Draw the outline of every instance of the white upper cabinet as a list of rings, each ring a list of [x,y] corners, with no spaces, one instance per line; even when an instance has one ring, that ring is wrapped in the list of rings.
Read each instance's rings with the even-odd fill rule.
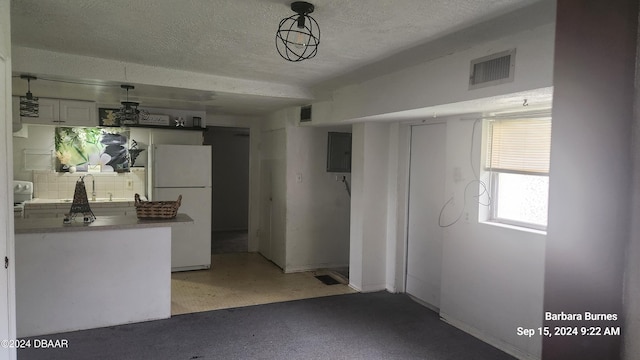
[[[23,122],[30,122],[44,124],[56,124],[60,122],[60,116],[59,112],[60,106],[60,100],[41,98],[38,100],[39,106],[39,117],[35,118],[22,118]]]
[[[22,123],[64,126],[98,126],[98,120],[96,114],[96,106],[95,102],[88,101],[66,100],[51,99],[45,98],[39,98],[39,117],[21,117]]]
[[[98,126],[98,119],[96,115],[96,104],[93,102],[69,100],[60,100],[60,121],[65,125],[95,126]]]

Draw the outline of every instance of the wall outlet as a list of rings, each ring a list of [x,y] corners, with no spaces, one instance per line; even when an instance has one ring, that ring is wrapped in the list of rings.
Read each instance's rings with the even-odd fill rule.
[[[127,179],[126,182],[126,189],[129,190],[133,190],[133,180],[129,179]]]

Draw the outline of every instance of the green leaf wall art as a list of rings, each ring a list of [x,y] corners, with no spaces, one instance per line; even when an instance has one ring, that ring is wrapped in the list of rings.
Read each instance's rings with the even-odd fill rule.
[[[81,171],[120,172],[129,171],[129,157],[126,146],[129,138],[129,131],[125,129],[113,128],[56,127],[54,134],[55,152],[59,171]]]

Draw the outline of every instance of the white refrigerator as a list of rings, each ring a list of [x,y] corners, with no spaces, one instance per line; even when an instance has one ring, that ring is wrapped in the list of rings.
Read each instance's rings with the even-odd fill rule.
[[[212,150],[211,146],[177,145],[153,145],[150,153],[151,159],[151,185],[153,201],[174,201],[182,194],[181,206],[177,212],[188,214],[195,222],[191,224],[177,224],[172,226],[172,249],[171,264],[172,272],[205,269],[211,268],[211,209],[212,181],[211,172]]]

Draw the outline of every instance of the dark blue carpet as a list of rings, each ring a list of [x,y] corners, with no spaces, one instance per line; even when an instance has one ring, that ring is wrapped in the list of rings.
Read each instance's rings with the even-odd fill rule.
[[[375,293],[343,295],[175,316],[170,319],[36,337],[40,339],[68,339],[68,349],[22,349],[18,351],[18,360],[57,359],[71,360],[80,359],[174,359],[178,360],[207,359],[368,359],[498,360],[514,358],[441,321],[437,314],[409,299],[406,295],[379,292]]]

